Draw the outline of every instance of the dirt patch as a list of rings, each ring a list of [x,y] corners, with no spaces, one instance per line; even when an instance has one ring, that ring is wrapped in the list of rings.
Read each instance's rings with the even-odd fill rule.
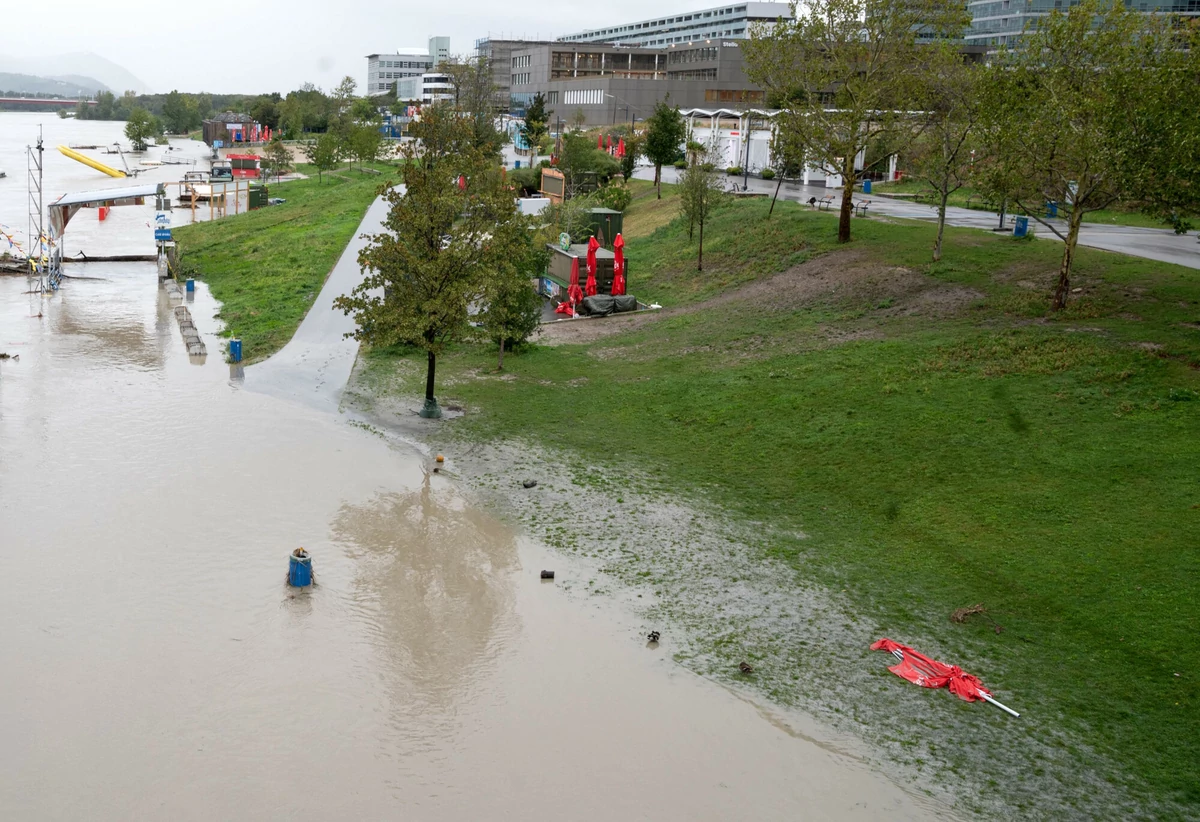
[[[657,311],[595,319],[582,319],[551,323],[542,326],[536,341],[546,344],[588,343],[629,330],[639,329],[662,317],[686,315],[715,308],[736,307],[764,313],[795,310],[821,303],[844,302],[886,309],[893,315],[923,315],[944,317],[962,312],[985,295],[965,286],[941,282],[913,269],[882,264],[860,249],[847,249],[828,253],[775,275],[751,282],[704,301]]]

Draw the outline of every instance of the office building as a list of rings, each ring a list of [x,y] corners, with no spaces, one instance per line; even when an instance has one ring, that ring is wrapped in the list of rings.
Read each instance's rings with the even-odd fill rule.
[[[453,85],[449,76],[435,72],[431,72],[419,76],[400,79],[396,84],[396,92],[397,100],[418,105],[453,99]]]
[[[491,71],[493,83],[496,87],[496,104],[498,111],[512,111],[511,92],[512,66],[511,59],[513,48],[522,49],[550,45],[552,41],[528,41],[505,39],[494,39],[489,37],[477,40],[475,44],[475,55],[486,60]],[[523,111],[524,105],[517,105],[515,111]]]
[[[636,47],[661,47],[709,39],[749,39],[751,27],[757,25],[770,28],[780,17],[791,17],[790,5],[785,2],[747,2],[732,5],[709,8],[566,35],[559,38],[560,42],[617,44]]]
[[[544,94],[547,108],[565,122],[575,122],[576,112],[581,112],[587,126],[647,119],[657,102],[670,95],[670,102],[683,108],[711,106],[762,106],[765,93],[748,81],[743,68],[743,57],[737,41],[716,39],[662,48],[635,48],[559,42],[510,48],[509,57],[509,85],[512,111],[522,111],[537,92]]]
[[[399,80],[421,76],[432,71],[440,64],[449,58],[450,38],[445,36],[429,37],[427,49],[400,49],[393,53],[368,55],[367,84],[365,90],[366,96],[374,96],[390,92]]]
[[[968,45],[985,46],[989,54],[1016,45],[1026,30],[1036,28],[1042,19],[1056,10],[1065,10],[1076,3],[1071,0],[975,0],[967,4],[972,20],[964,39]],[[1141,0],[1129,3],[1129,7],[1143,12],[1194,17],[1200,16],[1200,0]]]

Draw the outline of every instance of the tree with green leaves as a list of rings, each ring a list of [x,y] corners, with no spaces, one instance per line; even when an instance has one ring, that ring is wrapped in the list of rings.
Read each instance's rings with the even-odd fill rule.
[[[427,352],[427,368],[423,417],[438,417],[441,413],[434,392],[437,357],[449,343],[469,334],[469,307],[485,299],[488,277],[520,257],[529,242],[529,221],[518,212],[512,188],[504,181],[494,156],[476,144],[474,124],[448,104],[440,103],[424,108],[421,120],[413,125],[415,139],[401,146],[403,185],[385,190],[389,208],[383,232],[371,236],[358,258],[366,277],[350,294],[338,297],[334,305],[357,320],[356,338],[372,345],[411,344]]]
[[[981,112],[978,86],[982,70],[977,64],[965,61],[955,40],[938,40],[928,45],[918,108],[924,113],[919,132],[907,146],[906,163],[909,173],[929,184],[937,194],[937,227],[932,255],[933,262],[941,261],[948,198],[969,182],[977,158],[975,150],[979,145],[977,138]]]
[[[323,172],[336,168],[338,161],[338,143],[335,135],[328,133],[320,134],[315,140],[310,140],[305,144],[304,153],[310,164],[314,166],[318,172],[319,184],[323,182]]]
[[[501,148],[507,141],[507,135],[496,126],[496,85],[493,81],[490,64],[485,56],[469,59],[453,59],[439,67],[451,80],[454,109],[471,121],[474,145],[482,151],[498,158]]]
[[[191,96],[182,94],[175,89],[167,94],[162,107],[162,118],[166,131],[175,134],[185,134],[200,124],[200,116],[196,108],[195,100]]]
[[[150,141],[162,134],[162,126],[160,121],[144,108],[136,107],[130,111],[124,131],[125,136],[130,140],[134,151],[145,151]]]
[[[275,175],[278,180],[284,174],[291,170],[292,164],[292,158],[290,150],[284,143],[281,136],[276,134],[268,145],[262,161],[269,173]]]
[[[691,239],[694,225],[699,227],[699,238],[697,270],[703,271],[703,238],[705,222],[714,209],[718,206],[724,197],[723,181],[715,170],[717,160],[716,153],[711,146],[700,145],[688,153],[692,154],[690,164],[680,176],[678,186],[680,197],[680,212],[689,222],[689,239]]]
[[[632,180],[638,157],[643,154],[645,142],[643,134],[632,132],[625,139],[625,154],[620,159],[622,174],[627,182]]]
[[[776,128],[790,132],[790,139],[803,149],[805,162],[841,177],[842,195],[838,233],[839,242],[850,241],[853,189],[857,177],[856,160],[860,155],[886,159],[890,152],[879,152],[876,147],[895,144],[901,135],[911,135],[914,127],[912,108],[919,92],[924,53],[917,41],[918,30],[961,31],[965,24],[965,9],[931,0],[791,0],[791,16],[783,16],[770,32],[761,32],[743,45],[747,76],[766,90],[772,106],[782,109],[776,119]]]
[[[539,145],[548,133],[548,113],[545,106],[545,96],[540,92],[537,92],[526,109],[525,118],[525,136],[531,148],[531,164],[536,157]]]
[[[1051,308],[1061,310],[1067,303],[1080,226],[1086,214],[1121,203],[1160,212],[1165,198],[1175,209],[1193,211],[1200,206],[1200,175],[1195,158],[1200,146],[1200,119],[1196,112],[1196,83],[1200,75],[1200,41],[1195,28],[1176,27],[1170,18],[1144,14],[1105,0],[1085,0],[1065,12],[1054,11],[1026,36],[1020,49],[1002,54],[990,69],[981,105],[991,158],[987,187],[1027,213],[1065,243]],[[1064,212],[1065,224],[1044,216],[1048,201]]]
[[[643,149],[644,155],[655,165],[655,177],[654,182],[657,187],[657,197],[661,200],[661,170],[663,165],[674,162],[678,156],[687,134],[687,126],[677,106],[670,105],[669,94],[656,104],[653,112],[646,122],[645,141]]]
[[[378,157],[383,140],[383,136],[379,129],[379,123],[377,119],[356,124],[349,135],[349,150],[358,161],[361,168],[364,163],[374,162]]]
[[[548,254],[544,232],[527,230],[523,242],[512,243],[513,256],[498,263],[486,278],[483,291],[482,308],[479,317],[483,333],[498,346],[498,359],[497,370],[503,370],[505,351],[513,349],[527,341],[541,324],[542,299],[533,286],[533,279],[544,271]]]

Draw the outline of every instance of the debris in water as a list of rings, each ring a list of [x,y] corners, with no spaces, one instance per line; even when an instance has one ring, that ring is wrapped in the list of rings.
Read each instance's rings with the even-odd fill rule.
[[[754,672],[755,668],[747,662],[741,661],[738,666],[741,673],[746,674],[750,674]]]
[[[540,575],[541,579],[546,579],[553,580],[555,577],[555,572],[548,570],[542,570]]]
[[[886,650],[899,661],[888,669],[896,675],[922,687],[935,689],[946,687],[958,698],[968,702],[983,700],[999,708],[1014,717],[1020,717],[1019,713],[994,699],[978,678],[965,672],[957,666],[940,662],[917,652],[913,649],[885,637],[871,645],[870,650]]]
[[[440,463],[444,463],[445,459],[443,455],[441,454],[437,454],[435,459],[437,463],[442,464]]]
[[[0,352],[0,360],[12,359],[13,361],[19,360],[19,355],[12,355],[5,353]]]
[[[660,632],[655,630],[650,632],[647,636],[649,642],[654,643],[658,643],[660,639]]]
[[[538,484],[536,480],[527,480],[522,483],[524,488],[528,489],[534,487]]]

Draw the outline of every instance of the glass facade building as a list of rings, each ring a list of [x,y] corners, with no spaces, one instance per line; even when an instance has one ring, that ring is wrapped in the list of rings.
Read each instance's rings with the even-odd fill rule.
[[[1036,28],[1040,20],[1056,10],[1064,10],[1078,4],[1078,0],[975,0],[967,4],[972,21],[965,38],[967,45],[986,46],[989,52],[1016,44],[1026,30]],[[1189,16],[1200,16],[1200,0],[1128,0],[1129,7],[1143,12],[1179,14]]]

